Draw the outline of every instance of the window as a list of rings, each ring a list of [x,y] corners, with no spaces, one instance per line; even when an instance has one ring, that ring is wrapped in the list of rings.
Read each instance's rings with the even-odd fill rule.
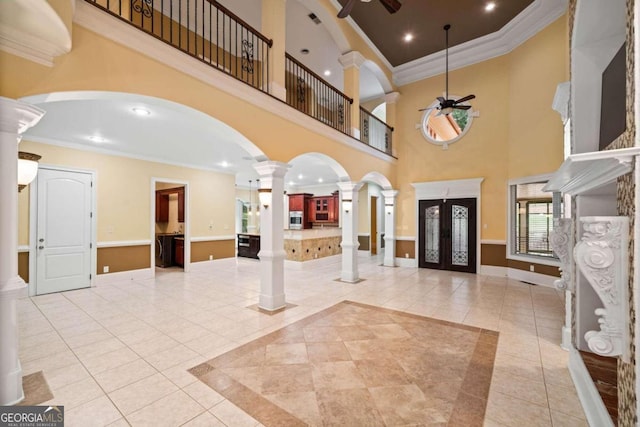
[[[557,258],[550,245],[550,234],[553,230],[554,217],[560,217],[562,207],[560,196],[554,198],[554,194],[542,190],[547,181],[546,177],[534,177],[510,182],[509,225],[509,258],[548,264],[557,265]]]

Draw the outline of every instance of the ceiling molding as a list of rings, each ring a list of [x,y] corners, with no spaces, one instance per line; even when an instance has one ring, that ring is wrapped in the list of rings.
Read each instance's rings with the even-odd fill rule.
[[[567,8],[567,0],[536,0],[499,31],[453,47],[449,49],[449,69],[453,70],[471,65],[509,53],[564,14]],[[439,52],[393,68],[393,78],[394,84],[401,86],[444,73],[445,69],[445,51]]]

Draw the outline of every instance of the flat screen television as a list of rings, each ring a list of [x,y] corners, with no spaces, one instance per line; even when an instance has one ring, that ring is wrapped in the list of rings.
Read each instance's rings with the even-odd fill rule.
[[[603,72],[602,77],[602,89],[600,123],[600,128],[599,149],[603,150],[622,134],[626,129],[626,43],[624,43]]]

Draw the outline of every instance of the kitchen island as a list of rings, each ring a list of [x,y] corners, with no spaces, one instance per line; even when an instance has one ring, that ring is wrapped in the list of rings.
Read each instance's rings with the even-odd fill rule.
[[[286,253],[286,260],[302,262],[341,254],[341,250],[340,243],[342,239],[342,229],[337,227],[327,227],[323,228],[300,230],[284,230],[284,245]]]

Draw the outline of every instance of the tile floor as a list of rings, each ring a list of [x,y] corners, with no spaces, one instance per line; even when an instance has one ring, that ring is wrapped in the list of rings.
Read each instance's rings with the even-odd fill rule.
[[[484,426],[587,426],[584,415],[567,369],[568,354],[559,347],[563,310],[562,295],[553,289],[530,285],[504,278],[419,269],[381,267],[375,260],[361,257],[359,261],[360,284],[338,283],[338,264],[304,270],[286,269],[286,300],[296,306],[271,316],[248,308],[257,302],[259,290],[259,270],[257,261],[246,259],[216,260],[212,266],[186,274],[174,271],[158,273],[155,279],[126,282],[19,300],[21,359],[25,375],[42,370],[54,397],[49,403],[65,405],[66,426],[181,426],[260,426],[260,422],[199,380],[187,370],[346,300],[500,332],[484,421]]]

